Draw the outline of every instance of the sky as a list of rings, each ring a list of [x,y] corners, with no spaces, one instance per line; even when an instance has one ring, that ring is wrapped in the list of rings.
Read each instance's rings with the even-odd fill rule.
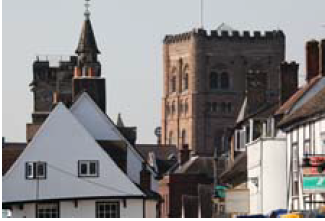
[[[163,88],[162,73],[162,42],[165,35],[185,32],[200,27],[200,0],[92,0],[90,9],[92,23],[96,38],[101,54],[99,58],[102,64],[102,76],[106,78],[107,96],[107,114],[115,121],[120,112],[126,126],[137,126],[138,132],[138,143],[156,143],[154,129],[161,124],[161,104]],[[28,85],[32,80],[32,64],[37,55],[73,55],[76,48],[84,16],[84,0],[2,0],[2,134],[8,142],[24,142],[26,138],[26,123],[31,122],[31,115],[33,108],[33,97]],[[204,0],[204,27],[208,30],[216,29],[222,22],[240,31],[245,30],[269,30],[282,29],[286,35],[286,57],[288,61],[294,60],[300,64],[300,83],[303,84],[305,65],[305,44],[306,40],[324,38],[325,32],[324,0],[208,0]]]

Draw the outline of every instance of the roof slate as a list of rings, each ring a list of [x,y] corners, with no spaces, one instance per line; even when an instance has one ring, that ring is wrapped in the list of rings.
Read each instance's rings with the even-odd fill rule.
[[[292,114],[285,116],[279,124],[280,127],[285,127],[300,120],[309,119],[307,118],[312,117],[318,114],[325,114],[325,88],[324,88],[320,91],[313,97],[294,112]]]

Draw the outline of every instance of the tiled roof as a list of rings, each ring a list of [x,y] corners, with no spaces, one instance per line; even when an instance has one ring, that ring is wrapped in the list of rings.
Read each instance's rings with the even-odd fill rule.
[[[204,174],[212,178],[214,177],[214,158],[212,157],[192,157],[190,160],[183,165],[178,168],[175,173],[194,174]]]
[[[174,157],[178,158],[178,150],[175,145],[167,145],[149,144],[136,144],[135,146],[136,148],[140,153],[143,157],[143,158],[148,159],[148,157],[150,152],[154,152],[156,158],[162,160],[168,160],[171,158],[169,157],[176,156]]]
[[[23,151],[25,148],[27,144],[25,143],[6,143],[2,144],[4,145],[2,149],[2,175],[4,175],[11,167]]]
[[[284,103],[277,111],[275,114],[277,115],[281,115],[287,113],[303,96],[304,95],[321,79],[321,76],[316,76],[316,77],[312,79],[305,85],[292,96],[291,96],[289,100]]]
[[[317,93],[317,94],[304,104],[298,109],[291,114],[287,116],[285,116],[278,126],[283,127],[284,127],[293,123],[297,122],[297,121],[306,119],[310,117],[312,117],[318,114],[325,114],[325,88],[322,89],[322,90]]]

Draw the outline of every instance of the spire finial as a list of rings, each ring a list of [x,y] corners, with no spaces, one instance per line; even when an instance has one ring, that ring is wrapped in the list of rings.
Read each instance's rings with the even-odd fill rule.
[[[86,19],[89,19],[90,15],[90,10],[89,12],[90,5],[89,1],[91,0],[84,0],[86,1],[85,6],[85,11],[84,16],[85,14]]]

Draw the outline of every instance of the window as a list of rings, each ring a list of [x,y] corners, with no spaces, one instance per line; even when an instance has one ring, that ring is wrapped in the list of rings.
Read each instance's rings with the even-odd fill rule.
[[[120,206],[119,202],[97,202],[96,205],[96,218],[120,218]]]
[[[189,80],[189,78],[188,73],[185,73],[183,79],[183,91],[184,91],[188,90]]]
[[[99,165],[98,161],[78,161],[78,176],[81,177],[98,177],[99,175]]]
[[[218,73],[214,72],[211,72],[210,77],[210,89],[217,89],[218,87]]]
[[[221,74],[221,82],[220,80],[221,84],[221,89],[228,89],[229,87],[229,78],[228,73],[224,72]]]
[[[43,203],[41,204],[37,204],[36,207],[36,217],[39,218],[59,218],[59,204],[57,203]]]
[[[26,179],[46,179],[46,163],[44,162],[27,162],[25,166],[25,169]]]
[[[170,91],[171,93],[176,92],[176,76],[173,76],[171,79]]]

